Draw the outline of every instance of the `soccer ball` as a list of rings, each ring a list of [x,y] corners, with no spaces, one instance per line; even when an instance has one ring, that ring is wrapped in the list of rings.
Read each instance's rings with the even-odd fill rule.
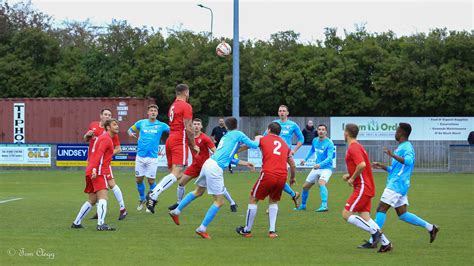
[[[230,55],[232,50],[231,46],[227,43],[224,41],[223,40],[216,48],[216,54],[221,57],[225,57]]]

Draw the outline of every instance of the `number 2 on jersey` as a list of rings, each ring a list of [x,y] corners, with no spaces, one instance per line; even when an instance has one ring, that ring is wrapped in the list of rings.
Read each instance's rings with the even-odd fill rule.
[[[274,150],[273,149],[273,153],[277,155],[281,155],[281,152],[278,150],[280,149],[282,145],[280,141],[275,140],[274,143],[275,147],[276,146]]]

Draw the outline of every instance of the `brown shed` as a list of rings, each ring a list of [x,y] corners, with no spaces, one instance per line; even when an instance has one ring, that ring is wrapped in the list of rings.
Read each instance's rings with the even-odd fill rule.
[[[112,115],[120,121],[120,132],[119,136],[122,143],[132,143],[136,142],[127,136],[126,131],[135,121],[146,118],[146,107],[150,104],[154,104],[155,100],[151,98],[119,97],[103,98],[88,98],[8,98],[0,99],[0,142],[7,143],[19,142],[30,143],[81,143],[83,135],[86,132],[90,122],[99,120],[99,116],[101,109],[108,108],[112,110]]]

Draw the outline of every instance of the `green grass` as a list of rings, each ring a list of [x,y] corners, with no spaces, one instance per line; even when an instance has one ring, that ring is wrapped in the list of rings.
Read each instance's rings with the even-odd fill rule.
[[[394,210],[389,211],[384,231],[394,244],[393,253],[378,254],[373,250],[359,250],[355,248],[363,239],[367,239],[366,233],[342,220],[341,211],[351,190],[341,179],[341,174],[336,173],[329,184],[329,212],[321,214],[313,212],[319,205],[319,191],[317,187],[311,189],[307,212],[294,212],[288,195],[283,195],[277,225],[280,237],[276,239],[267,239],[266,202],[260,203],[252,238],[240,238],[234,231],[235,227],[245,223],[244,215],[250,188],[257,178],[257,173],[226,174],[226,186],[240,206],[238,213],[231,213],[228,205],[223,206],[208,230],[213,240],[200,239],[194,232],[211,203],[211,198],[207,194],[194,202],[181,214],[181,226],[174,225],[168,215],[166,207],[175,201],[176,189],[175,185],[163,194],[154,215],[136,212],[137,196],[132,171],[115,171],[116,179],[123,192],[130,215],[123,221],[117,221],[118,205],[113,194],[109,194],[107,222],[119,228],[114,232],[96,232],[95,222],[86,218],[83,222],[86,230],[74,230],[69,227],[87,196],[82,192],[84,186],[83,173],[78,171],[0,171],[0,201],[10,198],[24,198],[21,200],[0,204],[0,265],[21,264],[59,264],[64,265],[97,264],[212,265],[268,265],[275,263],[282,265],[297,264],[301,265],[332,264],[413,265],[473,265],[473,176],[466,174],[415,174],[412,179],[412,186],[409,193],[410,211],[441,227],[441,232],[433,244],[429,244],[429,236],[425,229],[407,224],[398,220]],[[377,194],[373,201],[374,211],[384,187],[385,174],[376,174]],[[54,259],[37,256],[36,251],[41,248],[54,255]],[[305,173],[298,173],[298,191],[305,179]],[[33,256],[21,256],[17,253],[22,249]],[[13,257],[7,253],[13,249],[17,252]],[[193,189],[191,184],[186,191]]]

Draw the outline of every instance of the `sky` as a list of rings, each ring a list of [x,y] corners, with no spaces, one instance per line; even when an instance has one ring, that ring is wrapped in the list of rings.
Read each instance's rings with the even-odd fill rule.
[[[450,30],[473,30],[473,1],[459,0],[448,1],[436,0],[427,1],[415,0],[380,0],[376,1],[372,0],[314,0],[276,1],[262,0],[256,1],[240,0],[240,39],[263,40],[268,40],[271,34],[280,31],[291,30],[300,33],[300,40],[304,42],[311,42],[324,39],[324,29],[329,26],[338,28],[339,35],[343,35],[343,30],[354,31],[356,25],[364,25],[369,32],[385,32],[392,29],[398,36],[428,31],[434,28],[446,28]],[[119,1],[105,0],[30,0],[35,8],[54,17],[56,21],[84,21],[88,19],[95,25],[105,25],[111,23],[112,19],[126,20],[133,26],[148,26],[158,28],[186,29],[198,32],[209,32],[211,27],[210,18],[210,11],[196,6],[202,4],[212,9],[214,14],[213,31],[214,38],[223,36],[233,38],[233,0],[223,0],[215,1],[203,0],[199,1],[181,0],[170,1],[156,0],[123,0]],[[6,0],[11,4],[19,1]]]

